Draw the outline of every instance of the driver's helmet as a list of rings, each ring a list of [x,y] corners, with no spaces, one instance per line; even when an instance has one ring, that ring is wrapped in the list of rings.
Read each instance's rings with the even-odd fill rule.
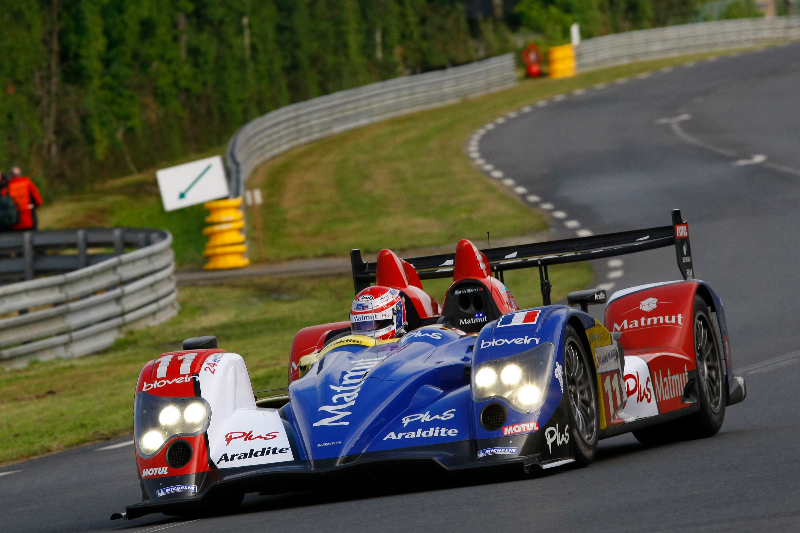
[[[399,290],[381,286],[374,286],[365,289],[358,293],[351,306],[350,318],[352,333],[364,335],[377,339],[384,340],[402,336],[405,332],[406,325],[406,315],[402,296]]]

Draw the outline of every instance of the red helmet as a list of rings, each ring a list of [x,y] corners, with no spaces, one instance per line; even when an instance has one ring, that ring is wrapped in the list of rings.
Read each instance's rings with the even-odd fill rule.
[[[399,290],[381,286],[374,286],[363,290],[358,293],[351,306],[350,319],[353,334],[360,334],[383,340],[401,336],[405,333],[406,321],[403,299]]]

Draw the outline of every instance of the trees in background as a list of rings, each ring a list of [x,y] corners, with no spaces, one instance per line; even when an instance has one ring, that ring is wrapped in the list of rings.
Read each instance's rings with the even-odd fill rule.
[[[34,0],[23,2],[3,0],[0,22],[0,169],[19,164],[52,187],[74,189],[88,186],[99,179],[127,174],[224,144],[235,130],[251,119],[280,106],[380,80],[456,65],[510,51],[515,47],[510,29],[521,25],[555,43],[568,39],[570,23],[579,22],[584,38],[620,31],[684,22],[696,11],[697,0]],[[742,0],[743,9],[732,9],[731,17],[751,10],[753,0]]]
[[[81,188],[101,178],[135,172],[181,156],[224,144],[235,130],[252,118],[290,103],[384,79],[469,62],[479,57],[481,49],[492,54],[510,51],[509,40],[497,39],[497,30],[488,36],[492,45],[476,46],[486,40],[477,26],[468,22],[462,3],[452,0],[37,0],[18,2],[4,1],[1,12],[0,55],[0,169],[17,163],[57,188]]]

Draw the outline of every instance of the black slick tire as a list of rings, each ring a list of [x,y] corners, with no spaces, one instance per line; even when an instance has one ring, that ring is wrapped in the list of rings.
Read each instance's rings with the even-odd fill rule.
[[[599,428],[599,406],[594,368],[587,355],[582,339],[571,325],[567,325],[564,336],[565,392],[569,405],[569,429],[570,441],[576,463],[581,467],[588,466],[595,458],[598,444]]]

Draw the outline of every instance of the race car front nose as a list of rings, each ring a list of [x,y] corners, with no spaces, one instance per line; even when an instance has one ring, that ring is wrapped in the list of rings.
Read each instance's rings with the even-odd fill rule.
[[[162,449],[165,444],[175,437],[182,436],[194,436],[202,434],[208,427],[211,415],[211,410],[207,401],[200,397],[179,398],[155,396],[145,392],[140,392],[136,397],[134,409],[134,428],[136,449],[140,456],[146,459],[154,456]]]

